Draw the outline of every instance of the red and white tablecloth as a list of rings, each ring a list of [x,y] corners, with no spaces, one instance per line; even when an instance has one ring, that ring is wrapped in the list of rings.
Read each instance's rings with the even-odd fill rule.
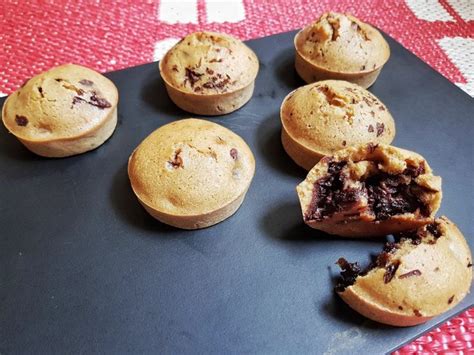
[[[230,33],[242,39],[255,38],[299,28],[311,21],[324,11],[348,12],[382,29],[469,94],[474,97],[474,0],[281,0],[260,1],[254,0],[168,0],[128,1],[124,0],[32,1],[0,0],[0,95],[9,94],[21,85],[25,79],[52,66],[67,62],[82,64],[103,72],[120,69],[156,60],[181,37],[190,32],[205,29]],[[451,354],[474,353],[474,307],[403,348],[398,353],[408,353],[445,352]]]

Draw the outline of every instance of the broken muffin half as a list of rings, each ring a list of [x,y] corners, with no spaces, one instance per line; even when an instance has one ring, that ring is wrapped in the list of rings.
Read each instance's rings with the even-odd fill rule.
[[[469,291],[472,279],[472,258],[470,250],[462,234],[454,223],[444,216],[416,230],[401,234],[399,242],[387,244],[371,266],[362,271],[357,263],[350,263],[341,257],[337,262],[342,270],[340,279],[335,289],[340,296],[349,306],[369,319],[394,326],[409,326],[419,324],[445,312],[460,302]]]
[[[348,237],[366,237],[381,236],[415,229],[433,222],[434,216],[440,205],[442,195],[441,188],[441,177],[433,175],[430,167],[424,158],[416,153],[388,145],[371,143],[350,147],[336,152],[333,156],[326,156],[310,170],[305,180],[296,187],[301,206],[304,222],[313,228],[318,229],[330,234]]]

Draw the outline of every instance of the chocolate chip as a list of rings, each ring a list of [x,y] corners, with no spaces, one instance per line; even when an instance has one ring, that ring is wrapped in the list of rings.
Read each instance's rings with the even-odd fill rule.
[[[345,147],[347,143],[344,139],[342,142],[343,147],[344,145]]]
[[[187,80],[189,80],[191,87],[193,87],[196,82],[200,80],[200,78],[203,74],[202,73],[198,73],[195,71],[189,68],[185,68],[185,73]]]
[[[88,103],[99,108],[99,109],[110,108],[112,105],[104,98],[97,96],[97,94],[95,93],[90,97],[90,101]]]
[[[384,111],[387,109],[382,105],[383,106],[379,106],[379,110]]]
[[[214,73],[214,71],[212,69],[208,68],[206,68],[206,73],[210,75],[213,75]]]
[[[378,137],[383,134],[384,130],[385,126],[384,128],[384,123],[376,123],[376,128],[377,132],[376,136]]]
[[[20,115],[16,115],[15,117],[15,121],[18,126],[27,126],[28,122],[28,119],[24,116]]]
[[[219,63],[223,61],[223,59],[222,58],[218,59],[214,58],[215,59],[212,59],[208,62],[213,63],[218,62]]]
[[[233,160],[237,160],[238,156],[238,152],[237,149],[233,148],[230,151],[230,156],[231,156]]]
[[[172,68],[173,71],[178,72],[179,72],[177,65],[173,65]]]
[[[386,270],[384,274],[384,283],[389,283],[393,278],[399,266],[399,261],[393,262],[395,263],[390,264],[385,268]]]
[[[411,271],[410,271],[399,276],[399,279],[402,279],[414,276],[420,276],[422,274],[420,270],[416,269]]]
[[[374,132],[374,128],[373,125],[369,125],[368,127],[368,131],[369,133],[373,133]]]
[[[452,295],[448,300],[448,304],[451,304],[453,302],[455,295]]]
[[[38,87],[38,90],[42,98],[44,98],[43,90],[42,87]]]
[[[86,79],[82,79],[78,82],[81,84],[85,86],[91,86],[95,83],[93,81]]]
[[[55,81],[60,82],[62,82],[64,80],[60,78],[56,78]]]
[[[349,263],[346,259],[341,257],[336,263],[341,269],[340,276],[341,276],[336,285],[335,290],[337,292],[343,292],[345,288],[354,284],[357,278],[361,273],[361,268],[357,262],[353,263]]]
[[[436,222],[434,223],[429,224],[426,226],[426,230],[433,235],[434,238],[438,239],[442,234],[437,223]]]
[[[471,268],[473,265],[470,261],[467,265],[468,268]]]
[[[172,167],[173,169],[177,169],[183,166],[183,161],[180,155],[182,151],[183,150],[179,149],[177,150],[176,150],[172,160],[168,161],[168,162]]]
[[[198,86],[194,88],[194,92],[199,92],[203,89],[202,88]]]
[[[422,315],[420,311],[416,309],[413,310],[414,315],[418,317],[422,317]]]
[[[366,68],[365,64],[364,66],[363,64],[360,69],[363,70],[367,69]]]
[[[398,306],[399,311],[400,310],[403,310],[403,307],[402,306]]]

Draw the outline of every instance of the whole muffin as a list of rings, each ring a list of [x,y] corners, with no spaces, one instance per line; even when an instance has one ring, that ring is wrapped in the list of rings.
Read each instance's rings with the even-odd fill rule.
[[[282,143],[285,150],[296,163],[308,171],[324,156],[330,155],[339,150],[354,145],[372,142],[390,144],[394,138],[396,132],[394,120],[384,104],[371,93],[357,85],[345,81],[327,80],[303,86],[290,93],[283,101],[280,112],[282,127]]]
[[[255,169],[255,162],[252,152],[243,139],[231,131],[215,123],[198,119],[183,119],[160,127],[147,137],[135,150],[129,158],[128,172],[132,188],[144,208],[155,218],[166,224],[185,229],[196,229],[211,226],[231,216],[240,206],[250,185]]]
[[[330,234],[346,237],[362,237],[382,236],[414,229],[433,222],[434,216],[440,205],[442,196],[441,187],[441,177],[433,175],[430,167],[424,158],[416,153],[387,145],[369,143],[340,150],[331,156],[325,157],[309,172],[305,180],[297,186],[304,222],[313,228],[318,229]]]
[[[379,32],[371,26],[350,15],[331,12],[324,14],[317,20],[303,29],[296,35],[294,42],[296,53],[295,64],[296,70],[303,80],[309,83],[321,80],[330,79],[346,80],[367,88],[373,84],[378,76],[383,66],[389,60],[390,50],[388,44]]]
[[[14,135],[31,151],[39,155],[47,157],[64,157],[82,153],[94,149],[104,143],[112,134],[116,126],[117,118],[118,90],[110,80],[98,73],[88,68],[72,64],[67,64],[53,68],[30,79],[20,88],[8,97],[3,106],[2,117],[3,122],[8,131]]]
[[[472,257],[468,244],[455,224],[445,217],[441,217],[433,223],[406,234],[396,243],[388,243],[373,265],[363,272],[357,263],[349,263],[343,258],[339,259],[338,263],[342,269],[340,282],[336,289],[341,298],[352,308],[366,317],[379,322],[396,326],[409,326],[422,323],[451,309],[463,299],[470,290],[472,279]]]
[[[185,37],[168,51],[159,64],[159,69],[169,95],[173,102],[183,110],[197,114],[208,115],[221,115],[235,111],[249,101],[253,93],[255,80],[259,67],[258,59],[254,52],[239,40],[228,35],[210,32],[196,32]]]

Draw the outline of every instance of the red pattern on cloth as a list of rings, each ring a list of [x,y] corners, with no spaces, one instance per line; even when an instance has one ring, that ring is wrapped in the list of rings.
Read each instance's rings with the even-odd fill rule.
[[[10,93],[17,89],[26,79],[53,66],[69,62],[81,64],[102,72],[120,69],[152,61],[154,48],[157,41],[172,37],[181,37],[190,32],[205,29],[230,33],[242,39],[257,38],[302,27],[323,12],[331,10],[350,13],[378,27],[394,38],[453,82],[465,83],[466,79],[436,42],[443,37],[474,38],[474,21],[464,21],[453,9],[446,0],[439,0],[442,5],[455,20],[447,22],[430,22],[418,19],[403,1],[379,0],[301,0],[287,1],[283,0],[261,1],[244,0],[246,19],[237,23],[207,23],[204,0],[198,0],[198,24],[167,24],[158,21],[158,1],[104,0],[100,2],[89,0],[69,1],[61,0],[54,3],[1,0],[0,5],[0,92]],[[395,354],[442,352],[453,354],[464,352],[474,353],[474,307],[399,350]]]

